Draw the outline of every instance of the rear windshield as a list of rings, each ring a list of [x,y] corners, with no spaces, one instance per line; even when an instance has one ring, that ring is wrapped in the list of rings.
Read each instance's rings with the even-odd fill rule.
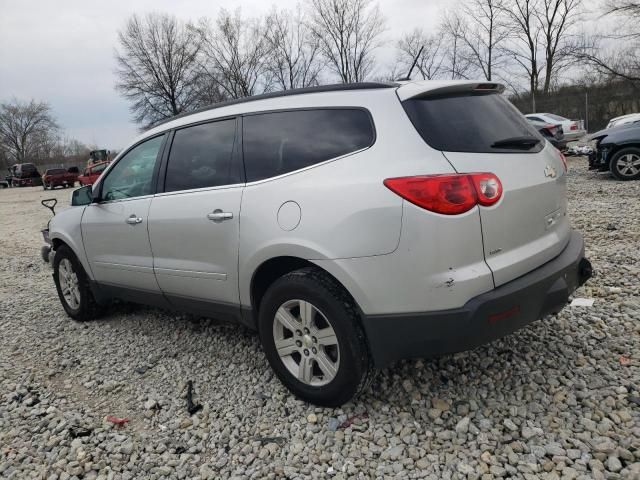
[[[54,175],[65,174],[66,172],[66,170],[62,169],[50,169],[46,171],[46,175]]]
[[[553,114],[546,114],[546,116],[554,120],[562,122],[568,120],[567,118],[563,117]]]
[[[541,138],[537,131],[517,109],[505,98],[498,94],[464,94],[409,99],[403,102],[406,113],[421,136],[431,147],[441,151],[491,153],[538,153],[544,146],[543,140],[533,148],[526,150],[519,148],[496,148],[491,146],[496,142],[515,137],[532,137]]]

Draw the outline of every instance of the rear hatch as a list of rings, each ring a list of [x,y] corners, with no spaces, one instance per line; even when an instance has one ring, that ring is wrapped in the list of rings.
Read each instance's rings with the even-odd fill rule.
[[[420,93],[415,84],[409,89],[405,86],[398,88],[398,95],[411,121],[427,144],[441,152],[458,173],[490,172],[498,176],[503,186],[503,195],[498,203],[489,207],[480,207],[481,224],[485,261],[493,272],[494,284],[498,286],[525,274],[557,256],[568,243],[570,232],[567,212],[565,166],[561,156],[502,94],[501,85],[463,82],[435,89],[426,84]]]

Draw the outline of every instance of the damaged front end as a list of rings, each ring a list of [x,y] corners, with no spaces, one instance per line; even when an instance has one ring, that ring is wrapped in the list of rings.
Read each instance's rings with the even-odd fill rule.
[[[592,152],[588,154],[589,170],[607,171],[609,168],[609,155],[610,147],[603,142],[608,135],[608,132],[602,131],[591,136],[590,139],[594,148]]]

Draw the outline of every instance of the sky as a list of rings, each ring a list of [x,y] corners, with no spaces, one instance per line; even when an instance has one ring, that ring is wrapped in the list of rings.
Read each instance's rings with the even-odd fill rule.
[[[214,17],[221,8],[232,10],[240,7],[244,16],[251,16],[266,13],[274,5],[280,8],[293,8],[297,0],[264,1],[254,0],[112,0],[99,2],[83,0],[0,0],[0,103],[15,98],[23,101],[32,99],[48,101],[66,136],[100,148],[121,149],[138,133],[138,127],[133,123],[128,103],[115,90],[116,79],[114,53],[117,46],[117,33],[133,13],[142,14],[155,11],[171,13],[184,20],[195,20],[202,17]],[[380,62],[391,62],[392,51],[389,45],[404,32],[416,27],[435,28],[439,20],[439,10],[450,2],[446,0],[379,0],[379,6],[386,19],[385,46],[379,53]]]

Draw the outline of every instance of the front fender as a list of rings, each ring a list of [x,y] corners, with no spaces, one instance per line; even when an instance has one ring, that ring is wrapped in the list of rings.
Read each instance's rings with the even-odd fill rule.
[[[85,271],[92,281],[94,277],[85,251],[82,239],[81,223],[85,208],[84,206],[69,208],[57,214],[51,221],[49,227],[49,236],[54,246],[57,242],[53,240],[65,243],[74,253],[82,265]]]

